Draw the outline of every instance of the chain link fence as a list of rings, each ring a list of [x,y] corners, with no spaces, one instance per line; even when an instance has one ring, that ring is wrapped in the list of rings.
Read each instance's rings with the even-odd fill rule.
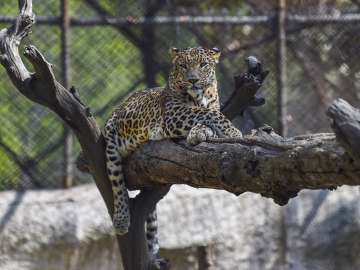
[[[54,65],[57,78],[77,87],[83,101],[90,106],[101,126],[116,104],[131,91],[165,84],[170,64],[169,47],[207,46],[221,48],[223,55],[218,70],[218,76],[222,100],[226,100],[232,90],[233,82],[232,77],[245,69],[244,59],[249,55],[256,55],[271,72],[264,85],[261,94],[266,97],[266,104],[260,108],[250,109],[245,113],[247,130],[266,123],[272,126],[280,132],[279,119],[283,119],[288,136],[304,133],[330,131],[325,112],[330,102],[337,97],[341,97],[360,107],[360,1],[288,1],[283,10],[286,14],[286,19],[283,23],[285,38],[285,55],[279,55],[279,12],[277,1],[220,1],[212,0],[199,2],[182,0],[132,1],[80,0],[76,1],[39,0],[33,2],[37,20],[32,35],[24,42],[36,45]],[[0,189],[57,188],[64,186],[64,180],[67,165],[72,165],[80,149],[76,143],[65,151],[68,136],[66,128],[53,113],[21,96],[13,87],[3,68],[0,69]],[[8,27],[17,14],[17,0],[0,2],[0,28]],[[73,185],[90,181],[90,176],[80,174],[75,168],[72,177]],[[282,63],[286,80],[284,88],[279,85],[279,67]],[[69,34],[68,46],[69,52],[64,51],[64,30]],[[285,111],[280,110],[279,95],[284,94],[283,105]],[[69,4],[69,16],[63,13],[64,4]],[[65,30],[63,24],[68,18],[70,23]],[[235,123],[244,124],[238,118]],[[64,60],[71,64],[64,66]]]

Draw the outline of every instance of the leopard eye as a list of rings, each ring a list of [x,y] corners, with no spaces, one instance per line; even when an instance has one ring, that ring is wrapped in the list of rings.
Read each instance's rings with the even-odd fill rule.
[[[206,62],[202,62],[200,65],[201,68],[203,68],[207,66],[209,64]]]

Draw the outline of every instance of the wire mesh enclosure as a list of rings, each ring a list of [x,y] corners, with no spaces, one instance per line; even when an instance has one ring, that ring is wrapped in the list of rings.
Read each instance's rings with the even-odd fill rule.
[[[262,1],[258,0],[204,1],[200,2],[182,0],[122,1],[98,0],[39,0],[34,2],[34,9],[37,15],[37,22],[27,42],[36,45],[54,65],[57,77],[68,87],[74,85],[101,125],[118,102],[132,91],[166,84],[170,64],[169,47],[187,47],[191,46],[218,47],[223,53],[218,69],[220,92],[223,102],[230,95],[233,85],[233,75],[241,72],[245,67],[244,59],[250,55],[256,55],[270,72],[261,94],[266,97],[266,104],[260,108],[250,109],[245,113],[246,127],[240,117],[235,121],[247,130],[266,123],[287,136],[304,133],[330,131],[325,112],[330,102],[340,96],[359,107],[360,89],[360,1]],[[74,161],[80,149],[65,126],[48,110],[25,99],[13,87],[3,68],[0,68],[0,189],[57,188],[90,181],[88,176],[81,175],[74,167]],[[0,2],[0,28],[8,27],[15,19],[17,14],[17,0]]]

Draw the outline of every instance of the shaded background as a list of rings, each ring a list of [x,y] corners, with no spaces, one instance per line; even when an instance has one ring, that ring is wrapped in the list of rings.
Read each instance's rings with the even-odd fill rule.
[[[48,0],[38,0],[33,2],[38,22],[27,42],[36,45],[54,65],[57,77],[62,79],[65,84],[76,86],[84,102],[90,106],[101,126],[116,103],[131,91],[165,84],[170,65],[168,51],[170,47],[204,46],[220,48],[223,53],[218,70],[218,76],[222,100],[232,91],[232,76],[245,69],[244,58],[249,55],[256,55],[271,72],[265,83],[261,94],[267,98],[266,106],[246,111],[246,121],[235,121],[246,130],[266,123],[271,125],[281,134],[279,120],[283,119],[286,135],[329,131],[329,123],[325,115],[326,108],[334,98],[341,97],[359,107],[360,71],[359,51],[360,37],[360,0],[348,0],[287,1],[287,19],[282,26],[278,22],[277,1],[244,0],[208,1],[155,0],[145,1],[74,0],[70,1]],[[89,181],[89,177],[83,176],[72,167],[79,149],[61,122],[48,110],[27,100],[18,93],[11,84],[4,69],[0,69],[0,189],[57,188]],[[0,2],[0,28],[10,25],[17,13],[17,0]],[[278,32],[281,27],[286,30],[286,54],[280,57],[277,52],[279,47]],[[286,82],[285,87],[280,86],[278,68],[282,63],[285,68]],[[62,24],[66,17],[62,11],[67,2],[71,26],[63,28]],[[283,106],[285,112],[281,115],[279,95],[284,95]],[[68,33],[67,50],[63,38],[63,33]]]

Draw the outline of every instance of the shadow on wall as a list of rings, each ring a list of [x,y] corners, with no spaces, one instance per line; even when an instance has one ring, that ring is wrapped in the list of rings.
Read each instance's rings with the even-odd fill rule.
[[[9,203],[8,208],[5,212],[0,218],[0,234],[2,233],[8,221],[9,222],[11,218],[14,214],[15,214],[16,210],[21,203],[26,191],[22,192],[19,192],[15,193],[14,199],[13,202]]]
[[[306,269],[321,270],[349,270],[360,269],[360,261],[359,257],[360,251],[360,229],[359,218],[356,207],[341,207],[324,219],[324,221],[314,226],[311,231],[306,237],[306,249],[304,253],[304,257],[307,264]]]
[[[116,239],[110,235],[106,235],[102,239],[94,240],[78,245],[73,246],[66,244],[53,245],[42,250],[33,255],[34,261],[31,262],[31,268],[15,268],[18,270],[27,269],[60,270],[58,269],[67,270],[123,270],[121,263],[121,259],[119,255],[117,243]],[[196,252],[196,248],[183,248],[185,249],[168,250],[162,249],[161,253],[167,258],[171,260],[172,270],[196,270],[197,260],[195,256]]]
[[[33,265],[36,269],[57,270],[61,269],[68,270],[76,270],[80,269],[93,270],[100,270],[104,269],[109,270],[122,270],[122,267],[119,268],[120,262],[119,254],[116,239],[106,234],[102,239],[94,240],[74,246],[73,247],[65,244],[54,245],[45,249],[41,250],[38,254],[34,254],[34,258],[36,258],[36,263],[34,260]]]

